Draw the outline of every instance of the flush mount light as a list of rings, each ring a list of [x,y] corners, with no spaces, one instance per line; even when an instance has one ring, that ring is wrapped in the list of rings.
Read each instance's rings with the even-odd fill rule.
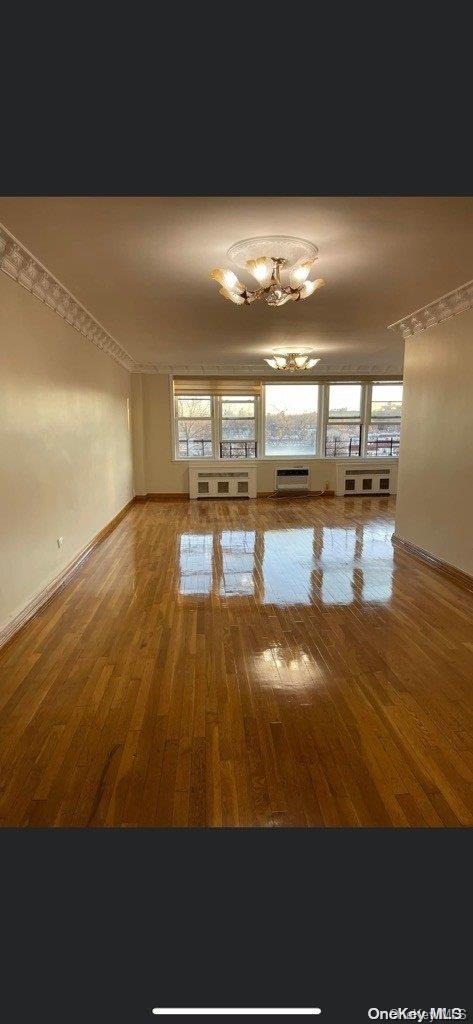
[[[238,305],[249,304],[260,298],[264,299],[268,306],[279,307],[291,301],[299,301],[307,298],[325,283],[323,279],[309,280],[309,275],[318,256],[318,250],[316,246],[302,239],[285,236],[266,236],[244,240],[237,243],[229,249],[227,255],[238,266],[251,273],[259,286],[251,289],[241,282],[232,270],[220,268],[214,269],[209,277],[221,285],[219,292],[227,299]],[[286,283],[281,277],[282,272],[286,277]]]
[[[303,352],[289,353],[275,352],[272,357],[264,359],[270,367],[277,370],[292,373],[312,369],[321,359],[312,357],[309,353]]]

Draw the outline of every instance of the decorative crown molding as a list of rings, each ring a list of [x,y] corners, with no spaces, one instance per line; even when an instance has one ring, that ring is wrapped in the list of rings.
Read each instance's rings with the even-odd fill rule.
[[[195,364],[135,363],[133,372],[144,374],[164,374],[176,376],[209,377],[213,376],[226,377],[238,376],[243,377],[250,377],[273,376],[277,382],[278,372],[272,373],[262,362],[258,364]],[[311,376],[326,376],[332,374],[336,376],[359,374],[370,377],[393,375],[397,377],[402,375],[402,363],[376,363],[364,364],[346,363],[332,364],[322,358],[318,375],[315,371]],[[307,378],[307,373],[303,371],[291,375],[291,377],[303,379]]]
[[[135,362],[129,354],[85,307],[0,223],[0,270],[13,279],[47,305],[63,319],[98,348],[110,356],[123,367],[130,371],[135,369]]]
[[[394,330],[398,332],[405,338],[410,337],[442,322],[460,313],[473,308],[473,281],[468,282],[388,326],[387,330]]]

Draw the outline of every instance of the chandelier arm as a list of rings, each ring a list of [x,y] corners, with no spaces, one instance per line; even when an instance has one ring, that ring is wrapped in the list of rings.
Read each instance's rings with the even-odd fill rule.
[[[244,293],[243,293],[246,305],[260,298],[263,293],[263,289],[254,289],[256,290],[245,289]]]

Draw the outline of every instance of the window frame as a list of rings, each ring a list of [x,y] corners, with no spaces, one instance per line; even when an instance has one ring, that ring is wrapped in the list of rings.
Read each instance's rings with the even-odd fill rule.
[[[233,394],[180,396],[195,398],[211,398],[211,433],[213,454],[209,456],[180,456],[178,449],[179,434],[178,421],[185,417],[177,417],[178,396],[174,394],[173,378],[170,374],[169,381],[172,461],[182,464],[193,465],[210,463],[256,465],[260,462],[283,462],[326,461],[332,463],[355,462],[398,461],[399,455],[383,455],[375,456],[367,454],[367,443],[369,431],[373,424],[402,424],[402,404],[400,417],[371,419],[372,385],[404,384],[403,378],[394,379],[364,378],[355,379],[331,378],[322,380],[299,378],[295,381],[271,379],[262,379],[261,395],[247,396],[255,401],[255,427],[256,457],[220,457],[221,429],[221,410],[223,401],[233,398]],[[277,384],[314,384],[318,389],[316,445],[315,453],[273,454],[266,453],[265,432],[266,408],[266,385]],[[361,388],[360,419],[353,417],[335,421],[329,417],[329,390],[331,384],[359,384]],[[325,455],[326,433],[328,425],[351,424],[361,427],[360,455],[347,456],[329,456]],[[245,396],[244,385],[240,395]]]
[[[215,396],[216,404],[216,425],[218,461],[226,462],[227,461],[240,463],[245,462],[251,464],[258,461],[260,449],[258,408],[259,404],[259,397],[255,395],[244,396],[244,389],[240,397],[253,402],[254,416],[246,418],[253,421],[254,425],[254,439],[240,439],[243,441],[254,441],[255,445],[255,456],[238,456],[234,457],[221,455],[221,445],[227,441],[223,436],[222,425],[223,419],[230,419],[227,417],[223,417],[222,410],[224,402],[235,401],[235,395],[221,395]]]

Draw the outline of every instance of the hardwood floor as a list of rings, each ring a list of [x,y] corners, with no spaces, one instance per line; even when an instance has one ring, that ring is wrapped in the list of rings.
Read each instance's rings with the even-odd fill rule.
[[[395,504],[392,498],[144,503],[136,505],[83,565],[75,577],[0,654],[0,823],[4,826],[449,826],[473,824],[472,690],[473,686],[473,595],[391,544]]]

